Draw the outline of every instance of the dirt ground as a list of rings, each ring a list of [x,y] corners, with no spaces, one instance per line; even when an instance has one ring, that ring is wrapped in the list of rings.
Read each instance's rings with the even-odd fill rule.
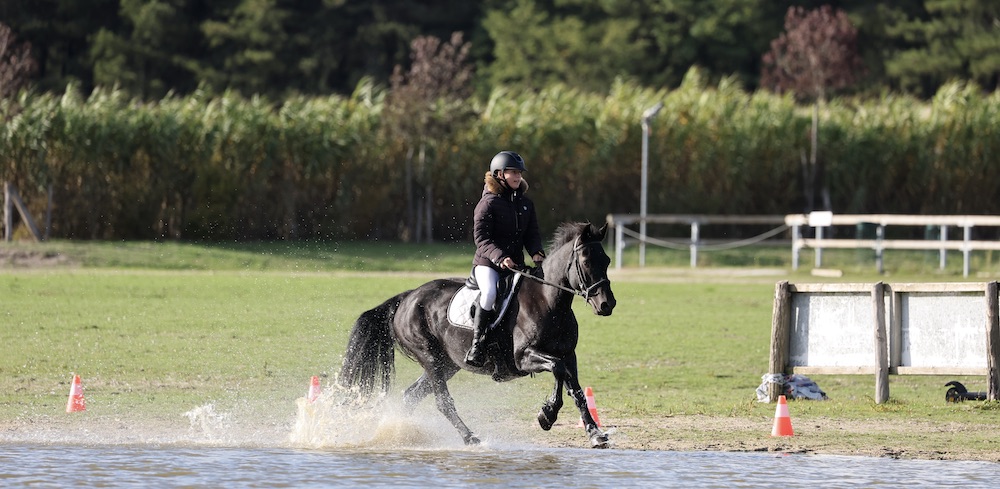
[[[55,266],[65,266],[73,264],[66,256],[58,253],[53,253],[17,250],[0,247],[0,269],[7,268],[23,269],[38,268],[43,268]]]
[[[966,460],[1000,462],[1000,440],[994,433],[972,432],[960,425],[911,421],[888,425],[884,422],[827,419],[793,422],[794,437],[771,437],[771,422],[742,418],[687,415],[630,421],[604,427],[610,435],[613,448],[640,450],[764,452],[865,456],[907,459],[946,460]],[[562,424],[554,426],[551,432],[537,435],[539,442],[555,447],[579,447],[587,441],[580,427]],[[980,448],[970,448],[962,443],[963,437],[976,437]],[[982,448],[982,440],[987,440],[987,449]],[[989,445],[990,437],[998,439]]]

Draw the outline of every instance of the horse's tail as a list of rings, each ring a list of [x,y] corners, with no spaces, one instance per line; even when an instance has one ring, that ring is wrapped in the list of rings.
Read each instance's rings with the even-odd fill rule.
[[[361,397],[366,400],[377,390],[382,393],[387,392],[392,380],[394,371],[394,348],[395,340],[392,333],[392,322],[400,303],[411,292],[407,291],[390,298],[380,305],[361,314],[354,324],[348,343],[338,381],[341,386],[349,388],[358,388]]]

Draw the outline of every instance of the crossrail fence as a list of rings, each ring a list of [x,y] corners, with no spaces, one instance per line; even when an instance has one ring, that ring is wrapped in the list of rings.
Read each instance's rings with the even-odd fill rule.
[[[859,284],[841,283],[795,284],[780,280],[775,287],[767,387],[769,401],[774,403],[782,392],[781,380],[786,373],[819,374],[875,374],[875,403],[882,403],[889,399],[889,374],[906,375],[985,375],[987,379],[987,400],[1000,400],[1000,326],[998,322],[998,283],[953,283]]]
[[[884,250],[939,250],[939,267],[945,269],[948,250],[962,251],[963,260],[963,276],[968,277],[970,272],[970,253],[975,250],[1000,250],[1000,241],[971,239],[974,227],[1000,227],[1000,216],[969,215],[837,214],[826,212],[814,212],[807,214],[775,215],[648,215],[644,218],[638,214],[609,214],[606,221],[614,230],[613,243],[615,268],[620,270],[623,265],[622,255],[627,238],[639,242],[639,267],[645,266],[645,248],[647,244],[673,249],[689,251],[691,268],[697,267],[698,252],[728,249],[757,244],[791,230],[792,269],[799,269],[801,251],[806,247],[814,250],[815,268],[822,268],[823,249],[871,249],[875,251],[875,264],[878,273],[884,273],[883,260]],[[709,225],[774,225],[773,229],[754,237],[742,240],[708,242],[700,238],[702,228]],[[664,239],[645,235],[628,228],[644,222],[655,224],[690,225],[690,234],[687,238]],[[910,240],[885,238],[887,226],[935,228],[938,239]],[[825,238],[834,226],[874,227],[873,238]],[[962,229],[962,239],[949,239],[949,231],[952,226]],[[805,227],[813,228],[814,238],[803,237]]]

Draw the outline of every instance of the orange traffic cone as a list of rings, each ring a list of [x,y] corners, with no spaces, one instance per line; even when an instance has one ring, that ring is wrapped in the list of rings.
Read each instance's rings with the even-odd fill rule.
[[[82,390],[81,380],[79,375],[75,375],[72,383],[67,405],[66,412],[70,413],[74,412],[85,411],[85,402]]]
[[[588,409],[590,413],[598,427],[602,426],[598,416],[595,399],[592,388],[588,386],[585,389],[585,396],[587,404]],[[584,427],[582,416],[578,424],[578,427]]]
[[[781,395],[778,399],[772,431],[772,437],[783,436],[793,436],[793,430],[785,395]]]
[[[312,376],[307,396],[308,403],[312,403],[319,397],[321,393],[320,381],[318,376]]]

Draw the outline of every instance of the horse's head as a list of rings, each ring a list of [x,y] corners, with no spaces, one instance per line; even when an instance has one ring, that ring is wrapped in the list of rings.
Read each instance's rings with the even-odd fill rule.
[[[611,315],[616,303],[607,274],[608,268],[611,261],[604,249],[602,243],[607,231],[607,224],[598,229],[590,223],[579,225],[579,234],[573,241],[573,250],[571,256],[572,263],[568,266],[567,279],[572,287],[580,292],[591,306],[595,314],[603,316]]]

